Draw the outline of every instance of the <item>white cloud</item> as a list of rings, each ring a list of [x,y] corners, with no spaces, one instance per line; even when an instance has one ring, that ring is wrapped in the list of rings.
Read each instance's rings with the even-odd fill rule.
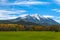
[[[60,20],[56,20],[58,19],[54,20],[59,23],[60,23]]]
[[[1,5],[7,4],[7,0],[0,0],[0,4],[3,4]]]
[[[60,0],[54,0],[55,3],[59,5],[60,5]]]
[[[60,16],[55,16],[47,15],[43,15],[43,17],[50,18],[51,18],[57,22],[60,23]]]
[[[54,18],[54,16],[48,15],[43,15],[43,17],[48,18]]]
[[[49,4],[49,2],[45,2],[37,1],[23,1],[21,2],[16,2],[12,4],[15,5],[22,5],[20,4],[25,5],[29,5],[38,4],[42,5],[40,4]]]
[[[11,19],[17,18],[19,16],[15,16],[5,15],[1,15],[0,18],[0,20],[4,20]]]
[[[53,18],[56,22],[60,23],[60,16],[56,16]]]
[[[60,16],[55,16],[47,15],[43,15],[43,17],[44,17],[48,18],[46,17],[51,18],[57,22],[60,23]]]
[[[52,9],[52,11],[57,11],[59,9]]]
[[[0,3],[6,3],[8,1],[6,0],[0,0]]]
[[[52,11],[59,12],[60,12],[60,9],[52,9]]]
[[[25,13],[23,12],[27,12],[25,10],[21,10],[13,11],[1,10],[0,11],[0,19],[5,19],[3,20],[8,19],[12,19],[20,16],[15,16],[17,15],[15,14],[19,14],[19,15]],[[16,15],[10,15],[10,14],[14,14]]]
[[[27,1],[20,1],[18,0],[12,3],[7,1],[8,0],[0,0],[0,4],[5,5],[38,5],[36,4],[42,5],[51,4],[49,2],[45,2],[39,1],[29,1],[31,0]]]
[[[59,12],[60,12],[60,10],[56,11]]]
[[[0,15],[1,13],[3,14],[7,13],[5,14],[17,14],[15,13],[20,14],[26,12],[25,10],[21,10],[13,11],[4,10],[0,10]]]
[[[19,16],[21,17],[23,17],[29,14],[23,14],[21,15]]]

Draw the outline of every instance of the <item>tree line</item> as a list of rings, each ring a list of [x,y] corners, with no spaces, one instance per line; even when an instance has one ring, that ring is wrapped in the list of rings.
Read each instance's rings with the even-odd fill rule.
[[[33,25],[27,25],[15,24],[0,24],[0,31],[57,31],[55,32],[60,31],[60,26],[56,25],[47,26],[43,26]]]

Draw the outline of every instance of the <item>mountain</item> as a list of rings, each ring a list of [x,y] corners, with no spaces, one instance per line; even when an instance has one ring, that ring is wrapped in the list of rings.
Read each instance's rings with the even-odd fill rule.
[[[22,23],[27,24],[31,24],[34,25],[32,24],[43,25],[49,25],[47,26],[52,25],[59,25],[59,23],[58,23],[52,19],[50,18],[46,18],[41,16],[37,14],[33,14],[35,15],[28,15],[21,17],[19,17],[13,20],[13,24],[14,22],[16,23],[20,23],[24,24]]]
[[[0,23],[10,23],[11,25],[11,23],[15,24],[19,24],[30,25],[42,25],[46,26],[55,25],[59,25],[59,23],[58,23],[52,19],[50,18],[46,18],[41,16],[37,14],[33,14],[35,15],[31,15],[21,16],[15,19],[7,20],[0,20]]]

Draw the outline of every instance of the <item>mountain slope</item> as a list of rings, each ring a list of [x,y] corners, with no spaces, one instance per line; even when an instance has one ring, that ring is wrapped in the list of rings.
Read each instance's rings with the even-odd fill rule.
[[[18,24],[31,25],[42,25],[46,26],[55,25],[59,25],[59,23],[58,23],[52,19],[50,18],[46,18],[41,16],[37,14],[33,14],[35,15],[28,15],[21,17],[21,16],[15,19],[7,20],[0,20],[0,25],[1,23],[5,23],[9,24],[7,23],[14,24]]]
[[[52,25],[59,25],[59,23],[58,23],[52,19],[50,18],[46,18],[36,14],[32,15],[27,15],[23,17],[16,18],[14,21],[15,22],[21,23],[21,21],[28,22],[27,23],[27,24],[32,23],[35,24],[33,23],[40,25],[49,25],[47,26]],[[22,23],[23,23],[24,22],[22,22]]]

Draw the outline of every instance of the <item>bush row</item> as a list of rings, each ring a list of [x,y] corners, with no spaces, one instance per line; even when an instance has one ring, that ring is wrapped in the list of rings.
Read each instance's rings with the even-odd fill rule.
[[[56,25],[47,26],[43,26],[31,25],[27,25],[15,24],[0,24],[0,31],[57,31],[55,32],[60,31],[60,26]]]

